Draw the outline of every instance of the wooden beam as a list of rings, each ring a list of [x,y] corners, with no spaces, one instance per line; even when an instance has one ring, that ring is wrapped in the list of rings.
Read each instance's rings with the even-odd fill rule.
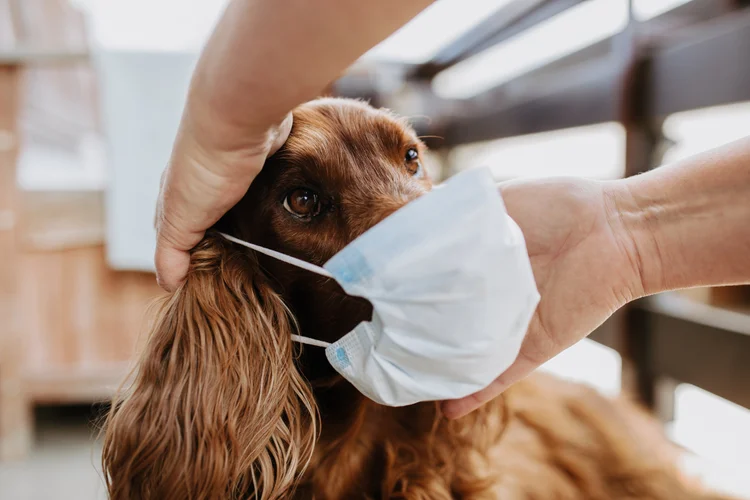
[[[448,147],[466,143],[554,130],[615,120],[619,118],[618,92],[620,87],[621,71],[614,65],[603,63],[593,63],[585,67],[572,68],[559,78],[542,81],[530,81],[525,91],[512,96],[508,87],[464,102],[463,110],[460,115],[447,119],[443,129],[435,132],[445,137],[444,145]],[[519,82],[513,82],[516,89],[523,87]]]
[[[582,0],[518,0],[499,10],[443,49],[428,62],[411,71],[412,77],[418,79],[429,79],[448,67],[483,51],[506,40],[579,4]],[[692,0],[641,24],[642,31],[656,36],[670,30],[706,21],[741,8],[745,4],[737,0]],[[544,69],[556,69],[560,66],[607,55],[615,37],[594,44],[569,57],[552,63]]]
[[[625,315],[623,310],[618,310],[589,336],[590,339],[602,345],[622,353],[623,348],[622,339],[622,332],[625,325]]]
[[[631,67],[613,56],[582,62],[574,55],[575,64],[558,66],[555,71],[547,67],[529,73],[473,98],[464,100],[443,100],[438,109],[447,110],[448,115],[440,116],[427,110],[423,112],[432,116],[437,128],[420,131],[427,134],[437,134],[445,138],[444,145],[448,146],[611,121],[628,121],[623,115],[622,91]],[[648,69],[637,91],[645,96],[637,105],[644,121],[658,122],[671,113],[704,107],[750,100],[750,61],[746,58],[750,50],[750,10],[713,20],[709,24],[679,30],[656,47],[641,54]]]
[[[699,303],[673,293],[656,296],[639,302],[637,306],[648,315],[650,335],[650,368],[656,376],[669,378],[680,382],[692,384],[735,403],[750,409],[750,387],[747,382],[750,378],[750,312],[733,311]]]
[[[411,81],[411,92],[424,94],[417,101],[423,103],[421,109],[408,109],[407,114],[431,116],[431,124],[418,124],[419,134],[443,136],[444,141],[436,141],[436,146],[450,146],[471,142],[586,125],[621,119],[623,103],[618,101],[630,69],[619,50],[628,34],[621,34],[587,47],[467,100],[442,99],[432,93],[428,82]],[[657,47],[655,60],[652,65],[648,54],[650,77],[643,83],[644,91],[652,95],[651,85],[657,84],[655,101],[663,108],[682,110],[691,106],[690,101],[697,99],[700,108],[707,102],[723,103],[744,100],[750,86],[744,83],[748,64],[743,60],[733,60],[730,67],[718,72],[727,75],[721,82],[722,92],[717,94],[704,86],[691,91],[692,72],[701,72],[705,75],[718,73],[695,68],[724,64],[724,52],[736,59],[740,58],[743,37],[735,33],[710,42],[705,39],[707,30],[693,25],[717,20],[722,27],[729,20],[743,17],[742,13],[723,16],[742,7],[743,3],[736,0],[694,0],[635,27],[640,47]],[[401,101],[378,87],[378,73],[373,70],[365,75],[347,75],[336,84],[340,95],[351,97],[364,96],[376,104],[400,109]],[[446,62],[451,49],[456,55],[470,45],[468,37],[475,41],[485,38],[488,25],[499,26],[502,8],[493,18],[475,28],[464,42],[443,53]],[[514,15],[528,14],[531,10],[555,3],[558,9],[563,3],[537,1],[519,2]],[[434,76],[434,70],[404,67],[399,70],[408,78]],[[714,45],[705,56],[700,50],[694,53],[682,46],[697,38],[694,43]],[[436,58],[427,65],[435,69],[443,59]],[[732,81],[732,75],[740,75],[740,82]],[[649,105],[642,113],[652,113]],[[387,67],[385,72],[393,72],[395,68]],[[512,13],[505,11],[504,16],[510,18]],[[678,69],[664,69],[675,65]],[[701,92],[697,98],[691,94]]]
[[[673,42],[657,49],[653,56],[649,86],[652,90],[652,115],[663,117],[677,112],[750,100],[750,12],[725,17],[708,25],[693,29]]]
[[[21,370],[22,354],[22,344],[19,329],[17,296],[18,288],[17,266],[18,248],[16,239],[17,203],[16,171],[19,148],[19,142],[17,122],[19,112],[21,71],[18,66],[0,66],[0,256],[0,319],[0,404],[0,460],[22,458],[31,446],[31,408],[23,389]]]
[[[501,8],[447,46],[428,62],[417,69],[413,75],[417,78],[430,78],[447,67],[466,59],[518,34],[523,31],[552,17],[583,1],[584,0],[516,0]]]
[[[112,362],[94,369],[73,369],[66,367],[57,370],[49,369],[39,373],[25,373],[23,388],[29,398],[37,404],[87,404],[104,402],[108,403],[126,378],[132,366],[130,362],[124,362],[118,363]]]
[[[0,50],[0,65],[66,65],[89,62],[91,56],[87,49],[76,50],[66,49],[57,50],[53,49],[44,49],[29,47],[18,46],[11,49]]]

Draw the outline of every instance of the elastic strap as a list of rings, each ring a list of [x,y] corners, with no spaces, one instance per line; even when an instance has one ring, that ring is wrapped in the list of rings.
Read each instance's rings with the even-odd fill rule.
[[[276,259],[328,278],[333,278],[332,274],[323,268],[294,257],[251,243],[239,239],[219,231],[219,234],[228,240],[259,252]]]
[[[252,249],[276,259],[329,278],[333,278],[332,274],[320,267],[288,255],[257,245],[244,241],[224,233],[218,232],[221,236],[230,241]],[[296,342],[318,347],[327,348],[330,343],[315,339],[298,335],[291,335],[291,339]]]
[[[291,340],[303,344],[319,347],[326,348],[330,346],[331,344],[327,342],[311,338],[298,335],[291,335]]]

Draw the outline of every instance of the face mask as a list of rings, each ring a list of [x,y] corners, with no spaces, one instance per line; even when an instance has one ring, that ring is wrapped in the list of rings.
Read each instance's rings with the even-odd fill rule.
[[[335,279],[347,294],[370,300],[374,316],[332,344],[296,335],[292,340],[326,348],[327,359],[335,370],[372,401],[389,406],[403,406],[419,402],[456,399],[472,394],[484,388],[511,365],[517,356],[527,328],[540,298],[534,280],[522,233],[508,214],[488,169],[474,169],[455,176],[441,186],[409,203],[361,235],[333,257],[322,268],[286,255],[224,235],[227,239],[304,269]]]

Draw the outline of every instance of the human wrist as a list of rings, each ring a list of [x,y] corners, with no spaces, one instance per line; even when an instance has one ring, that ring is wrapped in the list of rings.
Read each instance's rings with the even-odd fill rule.
[[[626,180],[611,181],[605,184],[605,196],[609,201],[607,218],[619,245],[623,250],[627,260],[626,266],[631,272],[629,296],[634,299],[654,294],[665,289],[662,258],[657,237],[657,219],[658,207],[646,206],[633,185]]]
[[[204,168],[219,176],[234,178],[245,177],[254,178],[261,169],[267,158],[278,150],[288,138],[292,125],[292,114],[288,113],[275,123],[240,125],[208,105],[209,97],[196,92],[192,93],[185,107],[173,152],[173,158],[190,156]]]
[[[746,138],[631,178],[620,182],[629,192],[631,210],[626,211],[625,219],[642,262],[642,275],[646,294],[693,287],[724,286],[750,283],[750,262],[746,259],[750,251],[750,203],[750,138]]]
[[[263,154],[270,149],[277,135],[277,131],[284,115],[276,120],[266,119],[249,109],[243,119],[237,116],[237,110],[233,110],[220,102],[216,95],[220,93],[220,89],[214,89],[195,80],[188,95],[181,123],[181,132],[199,142],[200,146],[207,151],[213,151],[225,153],[239,152],[246,156]]]
[[[619,215],[637,257],[644,295],[691,287],[731,285],[750,282],[750,269],[746,257],[750,249],[750,233],[747,229],[747,222],[750,218],[748,171],[747,164],[748,142],[736,144],[705,153],[673,165],[660,167],[650,172],[615,182],[620,190]]]

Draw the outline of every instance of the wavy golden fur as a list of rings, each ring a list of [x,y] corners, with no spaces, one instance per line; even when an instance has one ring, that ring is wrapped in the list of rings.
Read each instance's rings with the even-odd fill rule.
[[[444,420],[434,402],[399,408],[382,407],[368,400],[333,371],[320,348],[294,345],[289,336],[296,333],[332,342],[372,315],[369,302],[346,296],[336,283],[236,246],[211,233],[193,250],[191,268],[185,284],[161,304],[132,383],[116,397],[106,423],[103,460],[109,494],[114,499],[168,499],[293,498],[325,500],[402,498],[412,500],[484,499],[625,500],[719,499],[682,479],[674,465],[677,452],[647,415],[625,400],[610,400],[587,388],[542,375],[533,375],[475,413],[456,421]],[[323,98],[295,109],[293,131],[285,146],[269,160],[241,202],[215,228],[320,265],[358,235],[431,187],[422,166],[424,147],[405,121],[357,101]]]
[[[104,452],[109,492],[112,498],[232,498],[236,493],[257,489],[277,498],[294,484],[307,464],[317,436],[317,416],[311,390],[293,364],[291,338],[293,319],[282,300],[257,271],[258,265],[253,256],[238,252],[224,240],[206,239],[193,252],[189,281],[162,303],[133,385],[116,399],[109,419]]]

